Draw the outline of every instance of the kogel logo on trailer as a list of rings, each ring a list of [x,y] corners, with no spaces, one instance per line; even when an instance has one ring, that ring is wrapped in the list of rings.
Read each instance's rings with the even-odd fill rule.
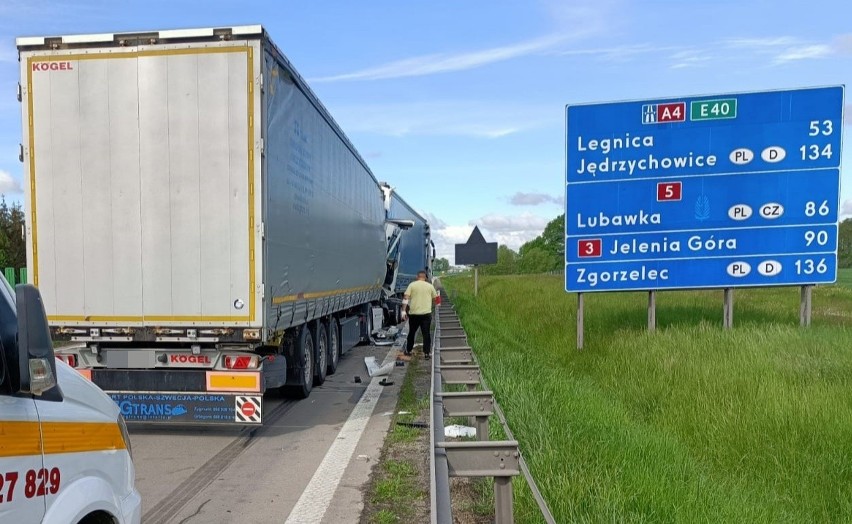
[[[568,292],[802,285],[835,282],[837,269],[840,161],[844,87],[833,87],[681,98],[671,101],[642,101],[569,106],[566,110],[567,125],[565,285]],[[678,122],[671,126],[647,124]]]
[[[642,124],[652,124],[676,122],[685,122],[686,106],[685,102],[674,102],[676,103],[652,104],[646,104],[642,106]]]

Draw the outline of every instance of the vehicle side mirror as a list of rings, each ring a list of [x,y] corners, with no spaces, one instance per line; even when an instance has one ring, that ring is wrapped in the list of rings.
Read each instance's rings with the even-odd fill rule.
[[[20,375],[20,392],[39,396],[56,386],[56,367],[54,350],[43,303],[40,293],[35,287],[29,284],[21,284],[16,287],[16,302],[18,329],[18,363]]]

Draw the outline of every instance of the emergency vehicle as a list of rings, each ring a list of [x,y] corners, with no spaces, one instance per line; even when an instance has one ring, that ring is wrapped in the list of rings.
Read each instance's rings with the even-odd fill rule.
[[[36,523],[63,524],[138,524],[141,520],[141,498],[135,487],[135,471],[132,463],[130,441],[123,419],[116,404],[100,389],[66,364],[55,358],[44,308],[39,292],[32,285],[19,285],[14,291],[0,275],[0,522],[22,524]]]

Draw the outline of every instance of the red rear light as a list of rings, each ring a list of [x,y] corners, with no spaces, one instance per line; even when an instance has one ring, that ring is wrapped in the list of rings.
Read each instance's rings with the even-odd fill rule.
[[[73,354],[67,355],[57,355],[56,357],[64,362],[70,366],[76,368],[78,363],[77,356]]]
[[[224,358],[224,364],[227,369],[252,369],[257,367],[257,357],[253,356],[247,356],[243,355],[239,356],[229,355]]]

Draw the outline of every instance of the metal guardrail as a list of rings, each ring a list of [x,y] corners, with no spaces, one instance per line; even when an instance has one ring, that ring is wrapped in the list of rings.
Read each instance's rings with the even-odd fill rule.
[[[529,471],[505,419],[490,390],[476,388],[485,384],[472,349],[467,343],[466,333],[445,294],[442,298],[443,307],[438,310],[433,348],[431,406],[431,441],[430,472],[431,524],[446,524],[453,523],[449,476],[478,477],[493,477],[495,489],[495,523],[500,524],[514,523],[513,506],[512,477],[523,474],[548,524],[556,524]],[[476,428],[477,442],[447,442],[444,438],[444,416],[469,418],[470,424]],[[509,441],[489,441],[489,417],[497,413]],[[443,384],[466,385],[467,392],[443,392]]]
[[[445,449],[438,446],[444,443],[443,401],[441,397],[436,397],[434,393],[442,389],[440,366],[439,340],[437,336],[439,329],[436,321],[436,334],[433,346],[432,375],[431,373],[430,412],[431,429],[430,438],[430,468],[431,524],[437,524],[452,523],[451,501],[449,483],[449,470],[447,454]]]

